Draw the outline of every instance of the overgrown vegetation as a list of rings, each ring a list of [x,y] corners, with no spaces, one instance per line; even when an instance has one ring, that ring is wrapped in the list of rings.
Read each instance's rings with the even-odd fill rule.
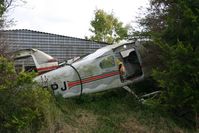
[[[164,92],[161,98],[161,103],[165,105],[169,110],[172,110],[178,115],[192,121],[192,122],[196,122],[197,113],[199,110],[199,77],[198,67],[199,63],[199,52],[194,52],[193,47],[192,49],[191,45],[186,46],[183,44],[179,42],[176,46],[169,47],[168,45],[164,45],[165,62],[164,61],[165,66],[163,70],[158,69],[154,70],[153,75],[154,79],[157,81]]]
[[[72,132],[95,132],[102,133],[107,132],[111,133],[116,132],[152,132],[156,133],[163,132],[192,132],[192,130],[187,128],[182,124],[182,120],[177,117],[173,118],[171,114],[167,113],[161,108],[154,106],[142,105],[129,93],[122,89],[113,90],[106,92],[89,95],[83,95],[80,100],[79,97],[69,99],[65,99],[60,96],[56,96],[56,101],[49,91],[38,86],[32,81],[32,77],[34,74],[21,73],[17,76],[13,70],[13,66],[12,62],[2,57],[0,59],[1,64],[0,65],[1,72],[0,100],[0,119],[1,123],[0,128],[0,132]]]
[[[163,91],[162,95],[159,101],[159,103],[175,114],[185,118],[197,127],[199,107],[199,68],[198,70],[199,62],[199,50],[198,46],[199,26],[199,0],[175,0],[177,1],[169,0],[150,0],[150,7],[147,14],[144,18],[140,19],[140,24],[145,28],[144,33],[150,35],[155,42],[162,50],[162,54],[157,54],[162,60],[162,67],[156,68],[153,73],[153,77],[157,82]]]
[[[123,89],[115,89],[117,90],[112,90],[100,93],[88,95],[83,95],[80,100],[79,97],[67,99],[64,99],[60,97],[57,97],[57,100],[61,109],[64,113],[64,115],[66,122],[64,128],[60,131],[67,132],[83,132],[87,133],[92,132],[102,133],[106,132],[113,133],[133,132],[144,133],[150,132],[157,133],[165,133],[178,132],[182,133],[189,132],[197,132],[185,126],[189,123],[184,120],[172,114],[167,112],[162,108],[158,106],[154,106],[154,104],[142,104],[137,101],[134,96],[129,93]]]
[[[80,100],[79,97],[69,99],[65,99],[60,96],[55,97],[51,95],[51,92],[35,84],[32,79],[34,73],[30,74],[22,72],[18,75],[15,74],[12,61],[11,61],[2,57],[0,59],[0,71],[2,72],[0,76],[0,119],[1,123],[0,128],[0,132],[72,132],[100,132],[98,133],[107,132],[149,132],[186,132],[191,130],[186,128],[178,117],[174,118],[168,113],[167,113],[157,106],[142,105],[129,93],[122,89],[119,89],[91,95],[83,95]]]
[[[16,75],[13,63],[6,58],[0,57],[0,114],[0,132],[23,132],[21,131],[27,132],[27,131],[31,132],[35,132],[46,129],[51,130],[48,132],[54,132],[55,130],[56,124],[61,125],[61,119],[58,117],[61,117],[61,113],[56,107],[55,103],[54,98],[48,90],[40,87],[33,82],[33,75],[35,74],[21,72],[19,75]]]

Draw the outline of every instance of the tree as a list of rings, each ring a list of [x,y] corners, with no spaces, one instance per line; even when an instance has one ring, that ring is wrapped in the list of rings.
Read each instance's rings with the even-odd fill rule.
[[[163,68],[156,68],[153,73],[153,78],[157,81],[164,92],[161,98],[161,102],[172,110],[182,115],[188,111],[190,112],[186,114],[190,114],[199,112],[199,88],[198,90],[199,82],[199,68],[198,70],[199,62],[199,51],[198,46],[199,38],[199,1],[197,0],[150,0],[150,8],[148,9],[148,13],[144,18],[140,19],[140,24],[145,28],[145,32],[149,33],[152,37],[155,42],[161,47],[162,51],[161,55],[164,66]]]
[[[100,9],[95,11],[95,16],[94,20],[92,20],[90,24],[91,24],[92,28],[91,27],[90,31],[95,34],[91,36],[90,39],[96,41],[106,42],[110,44],[112,44],[119,41],[124,39],[128,34],[128,27],[123,26],[123,23],[118,20],[112,13],[110,14],[109,14],[104,11]]]
[[[2,29],[3,28],[5,23],[3,22],[5,22],[5,18],[4,15],[6,11],[10,8],[13,2],[13,0],[1,0],[0,3],[0,28]]]
[[[153,37],[158,38],[167,43],[170,45],[176,45],[178,41],[182,42],[186,44],[191,44],[194,48],[194,50],[197,46],[199,31],[199,10],[198,12],[199,6],[199,1],[197,0],[174,0],[176,1],[170,0],[150,0],[150,4],[151,6],[148,10],[148,14],[143,18],[139,21],[141,26],[145,27],[145,31],[150,32]]]
[[[13,0],[1,0],[0,3],[0,30],[2,30],[5,26],[5,16],[4,16],[6,12],[10,7],[13,2]],[[3,37],[3,33],[0,32],[0,39],[1,37],[0,46],[0,56],[3,56],[8,58],[8,53],[7,55],[8,49],[8,45],[7,45],[5,40],[6,40],[4,36]]]

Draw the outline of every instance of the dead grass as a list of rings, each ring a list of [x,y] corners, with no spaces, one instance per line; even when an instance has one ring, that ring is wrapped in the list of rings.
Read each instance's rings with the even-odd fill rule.
[[[166,127],[165,127],[162,129],[155,129],[158,127],[151,127],[150,123],[147,124],[149,125],[144,125],[140,123],[137,119],[133,118],[129,119],[128,119],[124,122],[120,124],[120,128],[122,128],[122,130],[126,133],[187,133],[181,129],[177,127],[174,127],[173,129]],[[160,122],[160,124],[165,124],[164,122]]]
[[[125,122],[120,124],[120,128],[122,128],[122,130],[126,133],[149,133],[146,127],[140,124],[137,120],[132,118],[133,119],[129,119],[125,121]]]
[[[78,110],[75,114],[74,116],[71,116],[73,119],[71,123],[67,123],[63,124],[60,128],[59,126],[59,130],[56,131],[56,133],[90,133],[95,132],[93,131],[97,128],[98,124],[97,120],[97,116],[95,115],[91,112],[84,110]]]
[[[80,130],[79,129],[68,124],[64,124],[62,128],[55,133],[80,133]]]
[[[84,110],[80,110],[79,109],[78,114],[75,120],[77,123],[78,130],[79,128],[81,131],[82,132],[88,133],[91,132],[96,129],[98,125],[97,116],[95,115],[91,112],[89,112]]]

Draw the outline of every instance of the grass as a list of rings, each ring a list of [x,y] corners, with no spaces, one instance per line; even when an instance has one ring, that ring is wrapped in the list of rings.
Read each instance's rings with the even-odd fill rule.
[[[118,89],[116,90],[112,90],[100,93],[93,94],[89,95],[83,95],[80,100],[79,97],[68,99],[64,99],[60,97],[57,97],[57,104],[63,113],[64,124],[58,128],[57,128],[56,132],[65,133],[69,132],[86,133],[135,133],[181,133],[194,132],[194,131],[181,125],[181,121],[176,119],[171,115],[157,106],[150,106],[141,104],[136,100],[134,98],[131,94],[122,89]]]

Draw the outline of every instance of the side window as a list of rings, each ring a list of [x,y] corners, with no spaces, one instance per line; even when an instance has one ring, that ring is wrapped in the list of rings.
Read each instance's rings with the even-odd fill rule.
[[[112,56],[108,56],[104,58],[100,63],[100,67],[103,69],[114,67],[115,65],[114,57]]]

